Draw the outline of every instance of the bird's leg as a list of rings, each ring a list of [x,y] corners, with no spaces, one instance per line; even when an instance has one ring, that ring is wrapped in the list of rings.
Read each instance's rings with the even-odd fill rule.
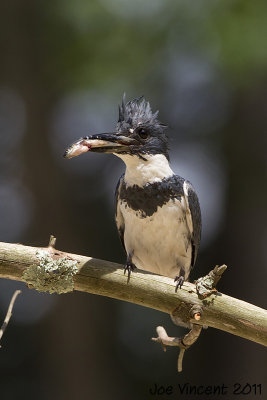
[[[178,282],[176,283],[175,292],[177,292],[178,288],[181,288],[185,280],[185,272],[183,268],[181,268],[180,271],[180,275],[178,275],[175,277],[174,282]]]
[[[133,254],[132,252],[128,254],[127,257],[126,263],[124,267],[124,274],[125,274],[127,270],[128,274],[128,279],[127,283],[128,281],[129,283],[131,272],[133,272],[136,267],[134,263],[133,265],[132,258],[132,254]]]

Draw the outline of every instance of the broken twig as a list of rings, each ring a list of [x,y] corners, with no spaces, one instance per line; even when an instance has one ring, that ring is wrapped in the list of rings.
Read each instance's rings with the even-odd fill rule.
[[[217,292],[216,286],[225,270],[227,269],[227,266],[224,264],[220,266],[216,265],[208,274],[203,277],[199,278],[195,283],[196,283],[196,289],[198,294],[201,299],[203,299],[209,296],[214,293],[218,293]]]

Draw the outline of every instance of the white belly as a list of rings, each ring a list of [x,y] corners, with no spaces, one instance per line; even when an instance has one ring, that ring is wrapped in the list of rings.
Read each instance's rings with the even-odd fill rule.
[[[125,225],[124,240],[127,254],[132,254],[132,261],[138,268],[173,278],[180,274],[180,269],[183,268],[185,272],[185,279],[187,279],[190,271],[191,259],[191,251],[192,253],[189,231],[185,216],[185,211],[178,200],[171,200],[160,208],[150,217],[143,218],[140,212],[136,212],[129,208],[124,201],[120,206]]]

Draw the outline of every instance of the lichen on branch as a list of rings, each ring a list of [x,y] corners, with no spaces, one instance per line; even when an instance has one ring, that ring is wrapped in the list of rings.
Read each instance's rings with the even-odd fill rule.
[[[74,290],[74,285],[73,276],[78,273],[77,262],[66,257],[55,259],[52,258],[48,251],[44,250],[38,250],[36,253],[36,257],[40,260],[38,264],[31,265],[23,271],[22,278],[29,286],[39,291],[60,294],[70,292]]]

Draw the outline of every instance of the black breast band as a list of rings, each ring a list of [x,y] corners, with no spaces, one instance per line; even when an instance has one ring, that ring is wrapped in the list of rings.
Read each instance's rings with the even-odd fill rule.
[[[137,185],[130,186],[126,186],[124,179],[122,180],[119,192],[119,201],[125,201],[130,208],[136,211],[140,211],[143,217],[151,216],[157,211],[158,207],[161,207],[165,204],[171,199],[175,200],[176,199],[181,200],[181,198],[184,194],[183,187],[184,179],[176,175],[171,176],[171,177],[164,179],[160,182],[148,183],[145,186],[141,187]]]

